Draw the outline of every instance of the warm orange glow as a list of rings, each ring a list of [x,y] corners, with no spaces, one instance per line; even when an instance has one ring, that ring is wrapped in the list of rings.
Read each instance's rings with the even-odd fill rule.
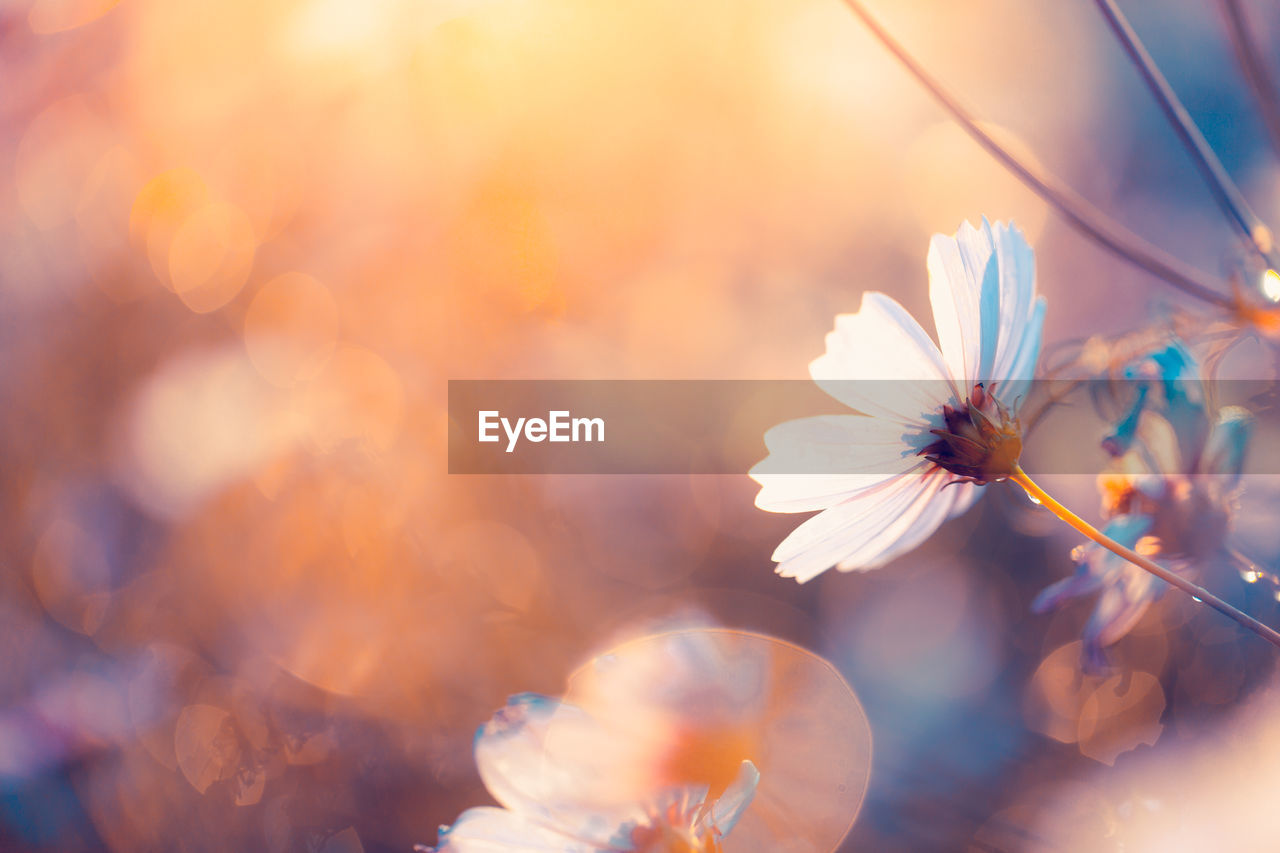
[[[223,203],[210,203],[201,207],[185,219],[173,234],[169,249],[169,281],[184,303],[196,313],[205,313],[221,307],[234,298],[246,282],[252,267],[256,241],[249,218],[235,206]]]
[[[96,20],[111,11],[121,0],[37,0],[31,6],[28,15],[28,22],[33,32],[40,34],[50,34],[86,25]]]
[[[470,753],[473,731],[514,692],[568,693],[640,737],[614,794],[700,779],[719,791],[748,757],[763,773],[756,801],[723,849],[830,853],[850,830],[850,849],[962,849],[1005,816],[1026,823],[1100,762],[1125,763],[1218,724],[1238,699],[1260,689],[1263,666],[1237,637],[1215,635],[1193,607],[1160,601],[1115,649],[1128,678],[1081,672],[1078,639],[1088,611],[1028,615],[1035,589],[1072,571],[1069,540],[999,490],[888,568],[799,586],[769,573],[784,521],[759,512],[746,476],[473,476],[447,473],[449,379],[803,379],[833,317],[879,289],[923,317],[926,242],[966,218],[1014,219],[1033,242],[1048,310],[1045,356],[1078,337],[1178,322],[1226,334],[1077,236],[939,113],[837,0],[36,0],[0,5],[0,573],[0,848],[51,850],[408,850],[485,796]],[[1238,260],[1176,148],[1152,144],[1158,117],[1115,80],[1114,46],[1080,3],[870,3],[1002,139],[1145,236],[1212,273],[1240,268],[1240,324],[1280,336],[1276,273]],[[732,626],[703,672],[730,673],[737,690],[638,707],[638,682],[619,683],[581,664],[609,648],[657,676],[675,665],[659,645],[616,642],[691,625]],[[1092,508],[1096,422],[1086,404],[1070,450],[1049,417],[1026,450],[1046,467],[1081,472],[1068,505]],[[1232,167],[1263,217],[1277,205],[1253,118],[1217,128],[1239,146]],[[1226,56],[1182,47],[1217,32],[1191,0],[1163,16],[1158,55]],[[1205,580],[1266,616],[1275,528],[1266,509],[1254,581]],[[761,435],[741,429],[724,444],[690,435],[690,454],[755,453]],[[1225,60],[1192,69],[1203,92],[1245,92]],[[1140,501],[1128,469],[1102,483],[1108,513]],[[1280,25],[1265,3],[1251,3],[1263,34]],[[774,406],[765,392],[740,424]],[[1119,350],[1097,345],[1103,367]]]
[[[138,193],[133,205],[129,222],[131,236],[143,247],[157,277],[167,284],[169,280],[169,255],[170,245],[180,227],[204,205],[208,192],[205,182],[192,169],[178,168],[161,173],[146,183]]]
[[[743,760],[757,760],[760,751],[759,744],[743,727],[721,728],[685,726],[677,729],[672,735],[665,761],[656,775],[665,786],[704,782],[710,786],[710,796],[717,797],[734,779]]]
[[[288,388],[300,381],[314,378],[334,352],[340,321],[337,303],[327,288],[311,276],[298,272],[290,272],[277,277],[264,284],[255,295],[246,312],[244,323],[245,346],[255,366],[269,382]]]

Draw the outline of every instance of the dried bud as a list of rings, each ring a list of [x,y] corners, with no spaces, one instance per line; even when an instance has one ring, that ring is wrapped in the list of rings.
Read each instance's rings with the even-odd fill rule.
[[[965,403],[958,408],[947,405],[943,407],[944,428],[930,430],[938,439],[918,452],[935,464],[961,477],[963,482],[973,482],[981,485],[1011,477],[1018,463],[1022,447],[1019,422],[994,396],[994,382],[990,391],[978,382]]]

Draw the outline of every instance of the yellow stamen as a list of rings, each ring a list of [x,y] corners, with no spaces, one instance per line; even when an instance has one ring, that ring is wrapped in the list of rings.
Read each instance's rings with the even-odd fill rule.
[[[1034,501],[1043,506],[1064,522],[1097,544],[1192,596],[1196,600],[1207,604],[1280,648],[1280,633],[1241,611],[1195,584],[1166,569],[1144,556],[1110,538],[1057,501],[1030,478],[1017,464],[1009,478],[1021,486]]]

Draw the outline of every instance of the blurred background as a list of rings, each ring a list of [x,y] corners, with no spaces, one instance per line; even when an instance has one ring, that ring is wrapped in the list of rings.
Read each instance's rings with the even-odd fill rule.
[[[803,378],[837,312],[855,310],[864,288],[895,296],[929,326],[925,268],[928,237],[968,218],[1014,219],[1036,247],[1050,345],[1159,323],[1176,306],[1201,309],[1094,248],[1006,175],[954,126],[835,0],[5,0],[0,2],[0,850],[405,851],[487,796],[473,766],[470,736],[507,695],[563,691],[567,674],[634,627],[699,618],[768,633],[817,651],[839,667],[866,707],[875,746],[867,800],[842,850],[1116,849],[1129,832],[1230,820],[1269,836],[1275,813],[1250,806],[1238,787],[1239,767],[1214,761],[1244,755],[1259,773],[1241,791],[1272,789],[1259,757],[1276,752],[1274,652],[1215,615],[1166,597],[1117,649],[1114,676],[1089,676],[1079,666],[1084,603],[1049,617],[1027,610],[1037,590],[1071,572],[1075,539],[1007,487],[893,565],[865,576],[830,573],[803,587],[772,574],[771,549],[802,519],[759,512],[747,477],[449,477],[445,462],[448,378]],[[1091,4],[1038,0],[876,0],[881,20],[1016,148],[1143,235],[1214,274],[1238,264],[1239,246]],[[1280,171],[1213,3],[1125,4],[1165,74],[1265,220],[1280,224]],[[1239,519],[1242,547],[1258,560],[1280,560],[1271,516],[1280,489],[1252,478]],[[1280,621],[1272,590],[1218,575],[1214,589],[1270,623]],[[1280,7],[1245,3],[1273,68],[1280,68]],[[1098,516],[1090,477],[1045,478],[1045,485],[1091,518]],[[1269,375],[1274,356],[1258,345],[1240,357],[1253,375]],[[1052,457],[1051,431],[1032,440],[1028,467]]]

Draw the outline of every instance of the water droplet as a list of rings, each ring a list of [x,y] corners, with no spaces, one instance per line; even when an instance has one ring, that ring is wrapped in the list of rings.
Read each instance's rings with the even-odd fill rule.
[[[1203,603],[1202,599],[1193,595],[1194,596],[1191,596],[1194,601],[1198,603]]]
[[[1256,583],[1261,578],[1261,574],[1257,571],[1253,570],[1246,570],[1241,572],[1241,576],[1246,583]]]
[[[1042,505],[1041,500],[1034,495],[1028,494],[1028,498],[1033,504],[1038,505]]]

